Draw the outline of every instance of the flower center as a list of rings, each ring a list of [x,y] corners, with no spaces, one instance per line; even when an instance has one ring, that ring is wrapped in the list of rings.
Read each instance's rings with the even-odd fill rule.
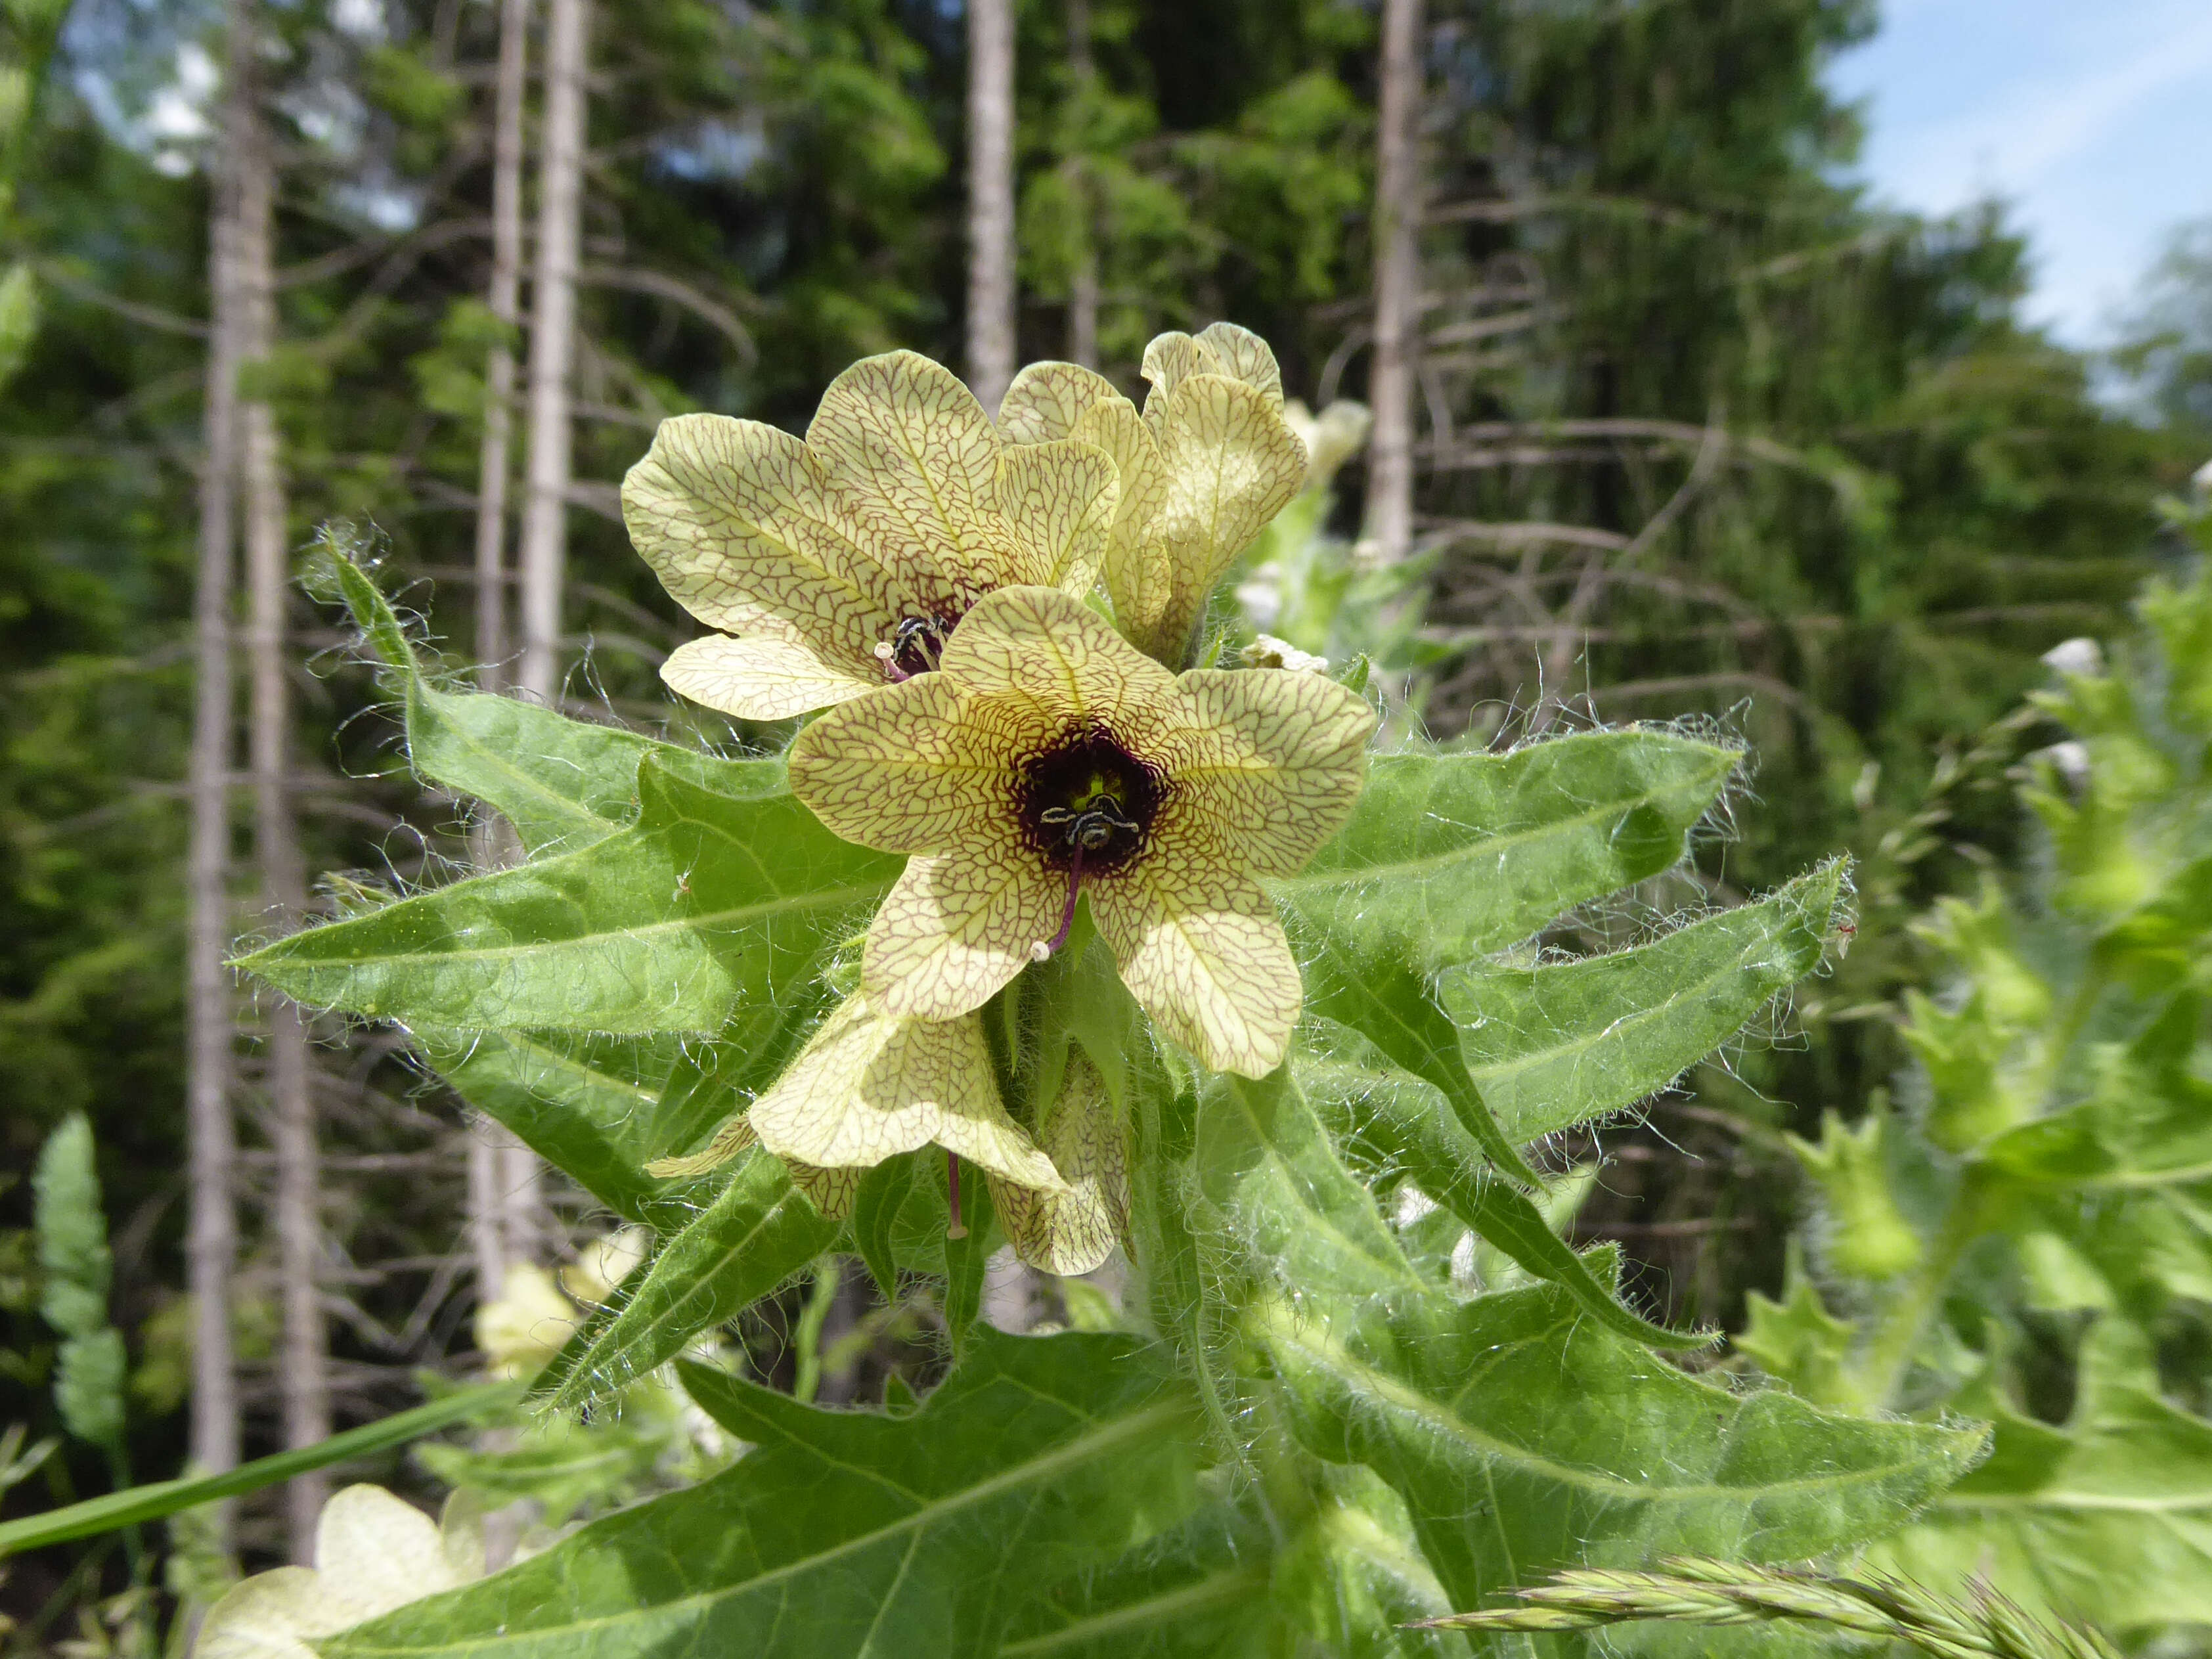
[[[875,655],[884,663],[886,677],[895,683],[939,669],[945,642],[959,618],[936,614],[925,616],[910,615],[901,619],[891,639],[877,643]]]
[[[1053,868],[1093,878],[1109,876],[1128,865],[1139,854],[1164,791],[1159,775],[1100,726],[1077,729],[1024,763],[1017,788],[1017,811],[1027,840]]]

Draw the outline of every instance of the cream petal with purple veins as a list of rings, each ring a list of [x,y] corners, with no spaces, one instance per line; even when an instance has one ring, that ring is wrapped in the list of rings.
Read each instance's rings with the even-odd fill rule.
[[[1210,1066],[1258,1077],[1279,1064],[1302,1001],[1299,974],[1259,877],[1293,873],[1338,829],[1357,800],[1375,714],[1358,697],[1327,678],[1267,669],[1171,676],[1074,599],[1049,588],[1005,588],[978,601],[932,675],[844,702],[802,731],[790,754],[791,787],[836,833],[865,844],[915,855],[868,931],[862,981],[872,1003],[888,1012],[946,1019],[981,1006],[1031,959],[1058,948],[1085,894],[1127,985],[1164,1030]]]

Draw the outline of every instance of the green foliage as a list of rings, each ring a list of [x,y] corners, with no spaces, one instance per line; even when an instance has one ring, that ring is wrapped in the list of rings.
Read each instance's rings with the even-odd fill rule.
[[[635,1286],[623,1286],[611,1320],[574,1360],[550,1402],[555,1411],[579,1407],[654,1369],[679,1353],[700,1333],[723,1325],[818,1256],[837,1236],[777,1159],[757,1149],[742,1158],[714,1200],[655,1256]]]
[[[608,1652],[646,1652],[672,1642],[776,1655],[851,1654],[884,1629],[921,1652],[988,1652],[1005,1621],[1043,1583],[1101,1560],[1178,1518],[1191,1503],[1190,1449],[1183,1411],[1156,1357],[1127,1337],[1071,1335],[1031,1341],[979,1331],[956,1370],[910,1418],[829,1413],[698,1367],[684,1367],[684,1386],[726,1431],[756,1448],[723,1475],[598,1522],[500,1577],[407,1607],[325,1644],[334,1656],[412,1651],[428,1644],[458,1653],[569,1652],[581,1638]]]
[[[1646,945],[1578,962],[1528,965],[1492,961],[1471,963],[1443,976],[1441,999],[1463,1032],[1470,1078],[1516,1140],[1527,1141],[1634,1103],[1663,1089],[1744,1026],[1750,1016],[1820,966],[1846,906],[1846,869],[1833,862],[1799,878],[1767,898],[1688,924]]]
[[[1914,1524],[1875,1548],[1875,1559],[1927,1583],[1973,1571],[2021,1603],[2142,1632],[2209,1617],[2200,1562],[2212,1542],[2212,1423],[2201,1417],[2201,1378],[2158,1364],[2160,1345],[2183,1355],[2212,1283],[2203,1224],[2212,1133],[2203,1076],[2208,1040],[2198,964],[2212,927],[2199,873],[2212,823],[2212,782],[2203,767],[2212,716],[2199,691],[2212,667],[2212,577],[2148,587],[2142,633],[2106,669],[2097,652],[2075,647],[2038,706],[2073,735],[2030,758],[2021,793],[2049,836],[2048,857],[2010,890],[1992,880],[1975,901],[1944,900],[1922,930],[1946,969],[1935,991],[1906,999],[1905,1034],[1918,1061],[1893,1113],[1885,1097],[1856,1131],[1831,1115],[1820,1146],[1796,1146],[1817,1184],[1823,1213],[1814,1234],[1835,1311],[1795,1272],[1785,1304],[1758,1303],[1742,1350],[1810,1397],[1867,1407],[1967,1412],[1996,1420],[1995,1453]]]
[[[89,1338],[106,1328],[112,1264],[94,1159],[94,1146],[90,1121],[81,1114],[70,1116],[46,1139],[33,1176],[40,1262],[43,1276],[40,1311],[49,1324],[65,1337]]]
[[[1298,1439],[1318,1456],[1370,1467],[1407,1498],[1428,1560],[1461,1606],[1569,1562],[1626,1565],[1677,1550],[1735,1553],[1753,1537],[1758,1556],[1784,1560],[1825,1553],[1884,1529],[1898,1512],[1923,1505],[1973,1464],[1984,1447],[1984,1431],[1833,1419],[1776,1390],[1743,1397],[1685,1376],[1584,1318],[1572,1301],[1549,1289],[1527,1289],[1464,1303],[1433,1322],[1408,1321],[1348,1340],[1279,1307],[1263,1313],[1257,1335],[1286,1382]]]
[[[526,1028],[616,1033],[716,1032],[736,1009],[800,993],[847,933],[856,930],[895,873],[890,860],[836,840],[788,793],[734,799],[693,783],[647,758],[637,771],[638,817],[622,831],[573,853],[453,884],[263,947],[238,963],[304,1003],[456,1030]]]
[[[896,1619],[903,1641],[945,1650],[1070,1650],[1139,1627],[1166,1650],[1200,1651],[1231,1608],[1252,1628],[1350,1653],[1426,1650],[1395,1628],[1547,1569],[1680,1547],[1795,1555],[1853,1546],[1925,1504],[1979,1455],[1980,1430],[1850,1419],[1774,1392],[1734,1394],[1684,1375],[1654,1352],[1709,1341],[1652,1323],[1620,1301],[1612,1251],[1579,1255],[1556,1231],[1584,1176],[1549,1193],[1519,1148],[1534,1136],[1613,1115],[1669,1081],[1823,962],[1844,909],[1841,866],[1610,957],[1509,954],[1558,918],[1672,866],[1738,769],[1735,750],[1655,729],[1583,734],[1499,756],[1412,751],[1379,760],[1361,806],[1309,873],[1278,884],[1312,988],[1292,1063],[1262,1080],[1204,1074],[1133,1026],[1127,1000],[1055,959],[1006,1012],[1001,1092],[1018,1114],[1033,1114],[1079,1045],[1129,1120],[1131,1284],[1117,1334],[1006,1338],[976,1319],[984,1265],[1000,1227],[982,1181],[967,1182],[957,1237],[927,1153],[893,1158],[842,1189],[754,1147],[704,1178],[655,1190],[643,1164],[696,1146],[777,1072],[814,1019],[886,861],[830,845],[761,769],[732,792],[658,751],[592,743],[543,710],[544,751],[492,696],[428,690],[389,612],[358,570],[336,571],[369,638],[399,674],[411,755],[546,825],[523,862],[264,946],[249,968],[353,1012],[408,1019],[424,1059],[658,1243],[568,1345],[538,1385],[555,1409],[613,1409],[672,1358],[690,1394],[751,1451],[703,1482],[603,1517],[507,1574],[408,1607],[337,1640],[332,1651],[566,1650],[586,1623],[609,1653],[685,1642],[836,1652]],[[954,1368],[918,1407],[827,1413],[683,1357],[827,1253],[860,1253],[884,1289],[935,1279]],[[471,1489],[573,1506],[645,1477],[653,1437],[547,1428],[516,1449],[428,1455]],[[797,1327],[799,1395],[811,1394],[835,1274],[822,1273]]]

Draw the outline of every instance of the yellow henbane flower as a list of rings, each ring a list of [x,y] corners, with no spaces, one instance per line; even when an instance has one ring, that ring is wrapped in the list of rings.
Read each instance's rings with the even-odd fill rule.
[[[1017,444],[1080,441],[1111,453],[1119,473],[1119,493],[1103,567],[1119,630],[1144,651],[1174,669],[1193,660],[1209,598],[1228,567],[1299,491],[1308,474],[1306,447],[1285,416],[1280,374],[1271,350],[1261,337],[1231,324],[1216,323],[1197,335],[1164,333],[1149,344],[1141,369],[1151,387],[1141,415],[1103,375],[1069,363],[1035,363],[1018,374],[1001,405],[1000,428]]]
[[[804,442],[769,425],[704,413],[664,421],[647,454],[627,475],[622,497],[630,538],[672,595],[701,621],[727,634],[685,643],[663,665],[663,678],[680,694],[739,718],[775,720],[825,707],[933,667],[948,635],[979,596],[999,586],[1036,584],[1086,594],[1095,583],[1120,495],[1116,465],[1103,448],[1059,434],[1051,441],[1006,444],[972,394],[947,368],[904,350],[858,362],[830,384]]]
[[[985,1171],[1001,1222],[1023,1261],[1061,1274],[1088,1273],[1104,1261],[1127,1226],[1126,1129],[1097,1069],[1079,1050],[1071,1053],[1053,1101],[1042,1115],[1042,1147],[1010,1116],[1003,1105],[977,1014],[939,1021],[881,1015],[863,992],[836,1008],[773,1087],[720,1128],[701,1153],[647,1165],[649,1175],[686,1179],[719,1166],[756,1141],[784,1160],[817,1206],[833,1218],[849,1213],[860,1170],[933,1142],[947,1152],[957,1236],[957,1166],[963,1159]]]
[[[834,832],[866,846],[914,855],[870,927],[863,956],[863,992],[880,1014],[949,1021],[981,1006],[1030,961],[1044,959],[1066,937],[1081,894],[1132,994],[1166,1033],[1212,1068],[1262,1077],[1281,1062],[1303,1000],[1300,975],[1261,878],[1297,872],[1351,812],[1363,783],[1374,714],[1358,696],[1319,675],[1264,669],[1170,674],[1079,601],[1051,589],[1017,586],[984,596],[945,647],[939,670],[834,708],[799,734],[790,754],[791,787]]]

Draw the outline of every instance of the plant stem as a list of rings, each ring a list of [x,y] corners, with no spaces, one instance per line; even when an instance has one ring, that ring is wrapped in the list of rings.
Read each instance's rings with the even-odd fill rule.
[[[1970,1164],[1965,1171],[1937,1240],[1903,1292],[1884,1311],[1858,1370],[1860,1399],[1871,1407],[1893,1405],[1916,1346],[1962,1255],[1978,1233],[1977,1220],[1981,1207],[1980,1186],[1976,1167]]]
[[[811,1403],[818,1391],[822,1374],[821,1347],[822,1332],[841,1284],[841,1268],[836,1256],[825,1256],[817,1266],[813,1285],[796,1331],[798,1368],[793,1392],[795,1400]]]

